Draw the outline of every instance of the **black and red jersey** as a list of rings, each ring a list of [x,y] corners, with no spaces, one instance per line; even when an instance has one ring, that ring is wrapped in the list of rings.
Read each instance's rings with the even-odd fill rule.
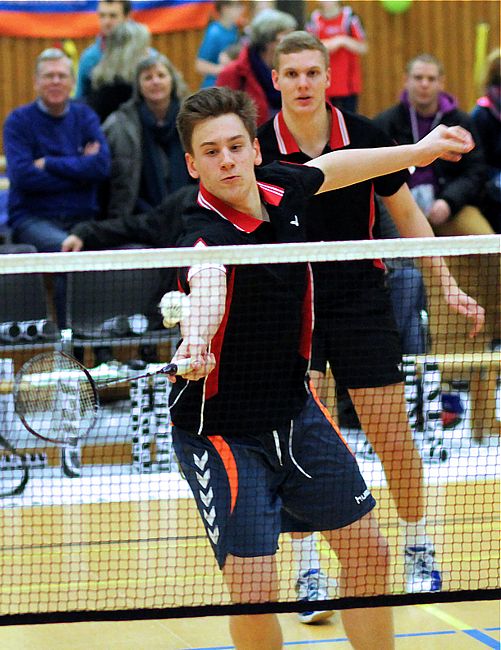
[[[286,264],[226,265],[227,297],[224,318],[211,344],[211,351],[216,355],[217,367],[206,379],[191,383],[179,377],[172,389],[170,399],[172,419],[176,426],[197,434],[230,436],[271,431],[284,425],[299,413],[306,399],[305,377],[310,357],[313,320],[311,269],[307,263]],[[315,168],[275,163],[257,170],[259,190],[270,220],[262,221],[233,209],[201,186],[196,205],[189,208],[184,215],[185,231],[178,243],[179,246],[201,246],[267,244],[282,242],[300,242],[305,240],[304,219],[307,201],[320,187],[324,179],[323,173]],[[180,287],[188,294],[191,269],[183,269],[180,275]]]
[[[378,213],[375,194],[383,196],[391,196],[407,181],[409,173],[405,170],[372,179],[343,188],[319,194],[309,199],[306,221],[306,236],[308,241],[343,241],[373,239],[379,237]],[[393,141],[367,118],[340,110],[327,103],[331,116],[330,140],[322,153],[343,149],[359,149],[392,146]],[[345,285],[357,283],[363,291],[363,280],[369,274],[381,272],[384,266],[381,260],[362,260],[353,262],[337,262],[314,265],[316,309],[320,315],[323,303],[337,297]],[[285,122],[282,111],[271,120],[259,128],[258,135],[264,164],[279,160],[304,164],[312,158],[301,151]]]

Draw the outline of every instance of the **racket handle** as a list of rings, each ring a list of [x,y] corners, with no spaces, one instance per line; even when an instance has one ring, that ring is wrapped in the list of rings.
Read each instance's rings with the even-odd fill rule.
[[[178,375],[182,375],[188,372],[191,368],[192,358],[187,358],[178,360],[177,363],[172,363],[168,364],[161,370],[161,374],[166,374],[171,376]]]

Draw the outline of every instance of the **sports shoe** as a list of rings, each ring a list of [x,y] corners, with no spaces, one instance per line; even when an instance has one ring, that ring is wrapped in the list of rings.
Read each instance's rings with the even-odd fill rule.
[[[313,569],[299,575],[296,585],[296,593],[300,602],[304,601],[308,602],[328,599],[328,578],[321,570]],[[333,616],[335,612],[327,610],[318,610],[316,611],[307,611],[298,613],[298,617],[299,621],[305,624],[310,624],[327,619]]]
[[[442,582],[441,575],[435,564],[435,552],[432,544],[420,546],[406,546],[405,551],[405,566],[406,588],[407,593],[414,593],[433,592],[441,590]]]

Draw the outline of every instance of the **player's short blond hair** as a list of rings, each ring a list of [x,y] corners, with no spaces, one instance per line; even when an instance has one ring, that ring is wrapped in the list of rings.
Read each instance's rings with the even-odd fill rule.
[[[300,52],[307,50],[320,52],[324,61],[326,68],[329,68],[329,54],[327,49],[321,41],[315,36],[305,31],[295,31],[286,35],[277,46],[274,53],[273,62],[273,69],[279,70],[280,56]]]

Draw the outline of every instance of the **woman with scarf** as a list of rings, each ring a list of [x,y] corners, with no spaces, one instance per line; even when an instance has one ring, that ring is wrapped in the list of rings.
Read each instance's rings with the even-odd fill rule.
[[[106,212],[106,217],[124,217],[131,214],[144,212],[159,205],[167,196],[189,182],[184,156],[176,128],[176,119],[180,103],[186,92],[186,86],[180,74],[167,57],[158,53],[141,60],[137,66],[133,97],[108,117],[103,126],[111,151],[112,167]]]
[[[488,180],[485,186],[482,207],[483,214],[487,217],[497,234],[501,232],[501,49],[492,51],[487,59],[484,89],[484,95],[478,99],[475,107],[471,114],[482,146],[489,171]]]
[[[288,33],[296,29],[297,21],[293,16],[287,13],[273,9],[264,9],[255,16],[249,27],[249,43],[242,48],[237,59],[228,64],[220,73],[216,80],[216,86],[225,86],[233,89],[246,91],[254,101],[257,109],[257,122],[259,126],[274,116],[281,109],[281,96],[279,91],[274,88],[271,72],[275,48],[279,41]]]

